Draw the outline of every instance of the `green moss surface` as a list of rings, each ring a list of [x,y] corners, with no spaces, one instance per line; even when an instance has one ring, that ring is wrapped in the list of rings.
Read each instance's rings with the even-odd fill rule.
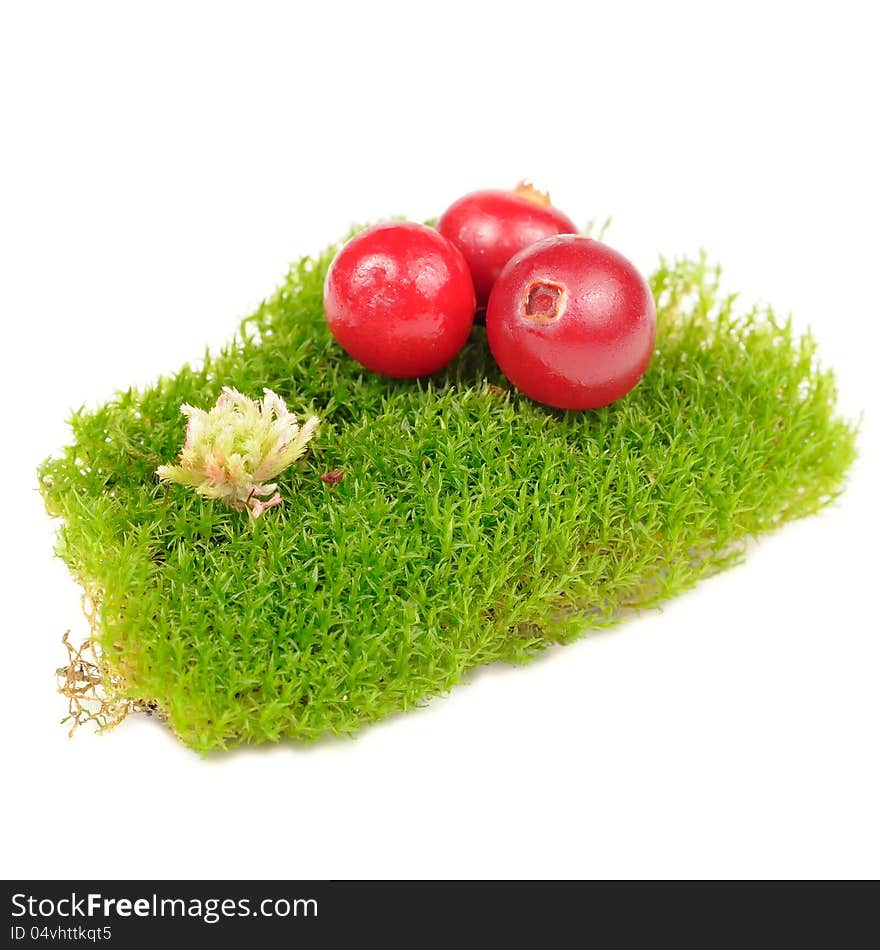
[[[41,467],[40,482],[49,513],[61,517],[57,550],[95,601],[94,634],[103,654],[105,687],[113,700],[130,700],[157,710],[183,742],[198,750],[346,732],[445,692],[477,664],[520,660],[677,593],[742,556],[744,540],[819,509],[837,494],[854,453],[854,431],[835,414],[834,379],[816,366],[813,344],[767,310],[736,311],[734,299],[720,296],[716,272],[701,260],[662,264],[650,279],[658,306],[658,351],[642,383],[622,402],[583,414],[548,410],[511,391],[493,362],[480,327],[448,370],[424,382],[397,382],[368,374],[340,350],[326,330],[321,303],[323,278],[334,250],[294,265],[282,287],[252,315],[225,349],[143,391],[122,392],[104,406],[73,415],[73,444]],[[159,485],[154,469],[178,455],[184,432],[181,402],[210,407],[224,384],[255,397],[271,387],[298,413],[317,412],[323,423],[306,456],[278,479],[285,502],[256,521],[179,486]],[[320,474],[342,468],[342,482],[326,485]]]

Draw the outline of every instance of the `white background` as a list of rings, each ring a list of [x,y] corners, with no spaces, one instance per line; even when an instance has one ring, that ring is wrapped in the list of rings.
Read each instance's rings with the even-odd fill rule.
[[[877,585],[878,479],[878,70],[870,3],[712,4],[542,3],[240,4],[8,3],[0,16],[0,302],[3,372],[2,482],[3,686],[3,874],[12,877],[876,876],[880,874]],[[134,718],[109,735],[67,737],[53,680],[65,628],[85,636],[76,587],[52,552],[53,530],[35,490],[34,466],[66,441],[66,412],[169,370],[224,340],[299,254],[322,248],[352,224],[397,212],[426,218],[472,188],[509,185],[531,175],[577,221],[614,216],[608,240],[648,271],[659,255],[707,250],[725,264],[728,287],[794,312],[799,328],[812,327],[839,379],[843,411],[863,418],[860,458],[839,506],[757,544],[746,564],[611,633],[593,636],[524,668],[486,670],[424,711],[395,718],[350,740],[256,749],[200,759],[154,721]]]

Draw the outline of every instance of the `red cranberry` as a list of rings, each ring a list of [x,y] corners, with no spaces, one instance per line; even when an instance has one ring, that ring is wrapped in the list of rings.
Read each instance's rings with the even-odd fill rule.
[[[566,233],[577,233],[577,228],[567,216],[550,205],[549,196],[522,182],[514,191],[487,190],[471,193],[455,202],[438,221],[438,230],[462,251],[472,274],[478,307],[485,307],[492,287],[508,260],[519,251],[548,236]]]
[[[582,236],[567,235],[548,238],[517,254],[504,269],[491,292],[486,318],[488,341],[499,367],[513,384],[533,400],[561,409],[589,409],[609,404],[627,394],[643,376],[652,355],[656,329],[655,307],[650,290],[644,279],[628,260],[605,244]]]
[[[413,378],[437,372],[458,354],[468,337],[473,323],[475,307],[474,291],[467,265],[460,251],[435,230],[417,223],[392,222],[375,225],[358,234],[339,251],[328,272],[324,289],[324,306],[329,328],[344,350],[369,370],[396,378]]]

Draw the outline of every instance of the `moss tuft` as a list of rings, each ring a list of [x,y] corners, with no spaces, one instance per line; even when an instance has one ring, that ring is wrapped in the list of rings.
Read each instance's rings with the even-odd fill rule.
[[[718,290],[718,273],[702,259],[662,263],[650,280],[658,305],[658,351],[643,382],[627,398],[606,409],[579,414],[548,410],[511,391],[491,359],[481,327],[448,370],[424,382],[398,382],[368,374],[342,353],[325,328],[321,303],[323,278],[335,248],[294,265],[282,287],[246,320],[225,349],[143,391],[124,391],[104,406],[72,416],[73,444],[41,467],[40,482],[49,513],[61,518],[57,550],[97,605],[93,621],[108,707],[156,709],[185,744],[202,751],[251,743],[345,733],[449,690],[475,664],[530,659],[548,645],[618,621],[629,608],[652,605],[741,558],[746,539],[818,510],[837,496],[854,453],[854,429],[836,415],[833,376],[817,366],[812,339],[798,337],[768,309],[739,310]],[[269,387],[301,418],[317,413],[323,421],[310,453],[277,479],[287,501],[258,520],[156,478],[156,465],[177,455],[183,438],[180,405],[210,406],[225,385],[255,397]]]

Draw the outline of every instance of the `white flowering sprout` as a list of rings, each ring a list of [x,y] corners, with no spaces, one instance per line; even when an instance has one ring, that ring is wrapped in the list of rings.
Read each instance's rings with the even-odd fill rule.
[[[160,479],[192,487],[202,496],[221,500],[237,510],[247,509],[252,518],[258,518],[265,509],[281,504],[282,498],[273,479],[300,457],[320,421],[313,415],[301,427],[280,396],[266,388],[262,400],[254,400],[229,387],[225,386],[214,407],[207,411],[183,403],[181,410],[188,418],[185,441],[178,464],[161,465],[156,471]]]

